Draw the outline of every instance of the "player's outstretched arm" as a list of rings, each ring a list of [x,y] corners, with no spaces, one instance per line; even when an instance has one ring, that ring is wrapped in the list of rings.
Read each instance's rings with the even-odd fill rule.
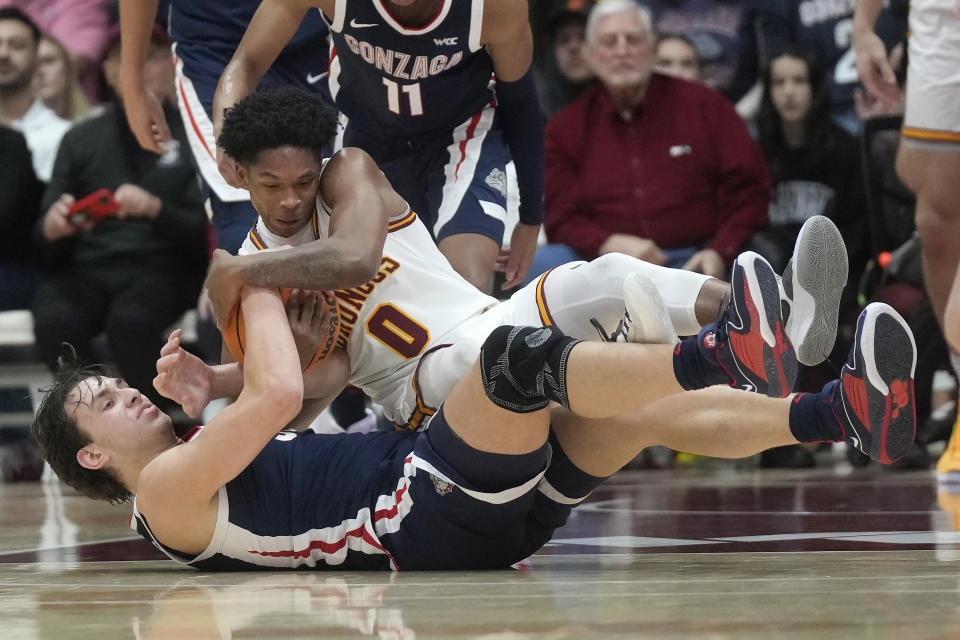
[[[260,80],[279,55],[288,41],[292,38],[311,5],[303,0],[264,0],[257,9],[237,49],[222,74],[214,95],[212,108],[214,137],[218,138],[222,127],[224,110],[231,107],[255,90]],[[216,152],[218,169],[228,184],[237,188],[243,187],[235,162],[218,144]]]
[[[144,149],[160,154],[165,153],[165,143],[169,141],[171,136],[158,96],[153,95],[144,85],[143,73],[159,0],[121,0],[119,5],[121,34],[121,63],[120,72],[124,112],[137,141]]]
[[[241,298],[247,333],[243,389],[236,402],[219,412],[203,430],[189,442],[158,456],[143,469],[138,484],[138,506],[160,538],[175,548],[195,547],[185,531],[197,516],[210,508],[220,488],[246,468],[267,443],[300,412],[303,394],[303,382],[296,348],[288,326],[285,310],[277,290],[246,287]]]
[[[233,56],[223,71],[214,96],[212,112],[215,136],[219,135],[223,119],[223,111],[251,93],[287,43],[292,38],[312,3],[304,0],[262,0]]]
[[[523,281],[533,261],[540,226],[544,216],[544,127],[536,88],[531,69],[533,39],[529,23],[527,2],[514,0],[489,0],[485,2],[481,39],[492,60],[496,78],[497,108],[503,129],[504,137],[515,163],[520,200],[519,223],[513,233],[509,252],[502,253],[494,268],[505,273],[504,289],[516,286]]]
[[[374,276],[380,265],[390,218],[403,214],[408,208],[406,201],[396,192],[374,161],[366,152],[358,148],[347,147],[333,155],[320,179],[320,195],[331,210],[328,245],[334,249],[345,263],[354,265],[354,275],[363,283]]]

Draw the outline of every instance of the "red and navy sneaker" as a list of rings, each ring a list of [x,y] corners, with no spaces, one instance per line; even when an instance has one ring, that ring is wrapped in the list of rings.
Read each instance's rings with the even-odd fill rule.
[[[881,303],[872,303],[863,310],[858,320],[855,341],[838,383],[839,395],[835,388],[831,394],[834,411],[845,430],[844,439],[872,459],[887,464],[895,462],[911,448],[916,432],[916,419],[914,381],[917,352],[913,334],[905,321],[891,306]]]
[[[731,280],[731,300],[716,322],[706,326],[699,334],[699,346],[702,354],[709,358],[713,356],[731,378],[730,386],[775,397],[785,397],[792,391],[797,375],[798,364],[794,348],[787,336],[781,308],[777,276],[768,262],[758,254],[748,251],[738,256],[734,262]]]

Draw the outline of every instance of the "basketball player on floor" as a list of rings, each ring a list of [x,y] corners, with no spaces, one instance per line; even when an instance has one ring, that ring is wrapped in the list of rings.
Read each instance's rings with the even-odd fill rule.
[[[280,431],[300,411],[303,391],[300,361],[278,291],[244,287],[241,304],[247,324],[243,390],[236,402],[182,440],[174,434],[170,419],[123,381],[67,366],[59,370],[32,427],[50,464],[63,480],[90,496],[118,502],[133,498],[134,527],[173,560],[204,570],[309,567],[347,569],[503,569],[537,551],[590,492],[646,446],[659,445],[705,455],[742,457],[766,448],[800,442],[845,441],[889,464],[910,447],[916,429],[913,384],[916,350],[907,325],[890,307],[875,302],[860,316],[852,353],[839,378],[820,391],[780,399],[729,389],[688,392],[717,384],[752,387],[742,372],[760,364],[772,380],[785,381],[796,366],[793,346],[784,338],[771,350],[763,335],[772,330],[783,337],[777,281],[770,269],[750,272],[737,261],[732,276],[733,301],[715,322],[675,346],[586,342],[562,334],[553,327],[498,327],[484,340],[477,359],[424,430],[326,435]],[[651,288],[641,306],[663,316],[663,303]]]

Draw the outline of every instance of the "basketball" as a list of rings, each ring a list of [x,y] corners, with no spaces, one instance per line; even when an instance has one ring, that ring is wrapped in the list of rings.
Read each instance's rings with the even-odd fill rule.
[[[302,372],[306,373],[313,369],[319,362],[326,358],[336,345],[340,330],[340,321],[336,297],[318,291],[318,304],[325,305],[329,323],[328,330],[320,348],[318,348],[308,364],[304,368]],[[242,312],[239,301],[232,309],[226,325],[222,331],[222,335],[227,348],[236,361],[243,365],[245,348],[245,326]],[[288,302],[292,289],[281,289],[281,297],[285,306]]]

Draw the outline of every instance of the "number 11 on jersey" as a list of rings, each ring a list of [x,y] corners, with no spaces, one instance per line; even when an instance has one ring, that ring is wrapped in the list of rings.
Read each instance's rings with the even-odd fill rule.
[[[382,78],[383,83],[387,88],[387,95],[388,107],[390,111],[399,115],[400,113],[400,90],[407,95],[410,108],[410,115],[416,116],[423,115],[423,107],[419,83],[405,84],[401,87],[398,83],[387,78]]]

